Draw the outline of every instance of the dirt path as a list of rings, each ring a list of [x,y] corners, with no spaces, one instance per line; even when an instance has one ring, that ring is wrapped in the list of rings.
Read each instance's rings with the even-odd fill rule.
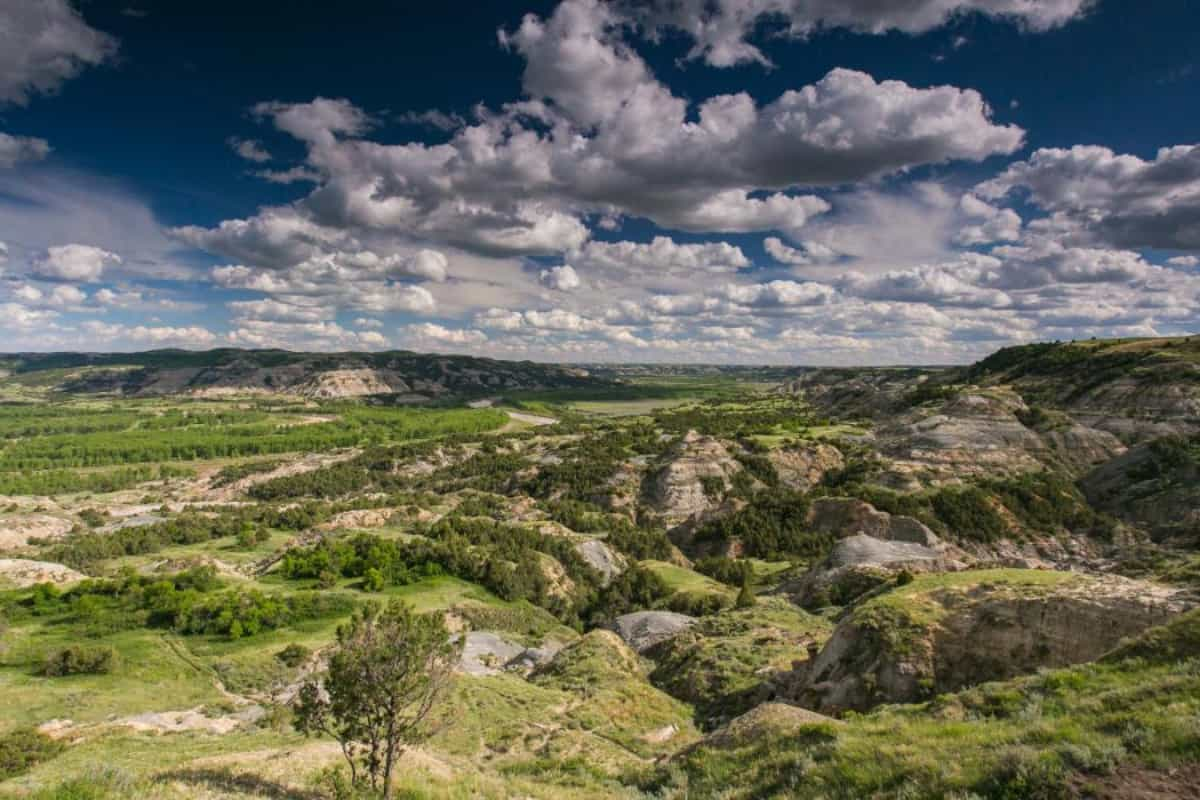
[[[509,410],[505,410],[511,420],[537,426],[543,426],[555,424],[559,421],[556,418],[536,415]]]

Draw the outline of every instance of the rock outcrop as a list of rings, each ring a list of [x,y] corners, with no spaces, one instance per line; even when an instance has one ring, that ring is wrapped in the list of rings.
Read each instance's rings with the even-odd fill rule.
[[[588,539],[575,545],[575,550],[588,564],[603,575],[602,585],[606,586],[626,569],[627,562],[624,556],[611,548],[604,542],[598,539]]]
[[[23,559],[0,558],[0,585],[6,584],[22,588],[41,583],[63,584],[76,582],[85,578],[83,574],[62,564],[51,562]]]
[[[1032,471],[1048,467],[1066,469],[1076,473],[1124,452],[1124,445],[1110,433],[1067,420],[1043,432],[1027,426],[1023,420],[1031,420],[1031,411],[1019,394],[1007,387],[996,386],[985,389],[969,388],[945,401],[928,407],[919,406],[878,429],[879,451],[891,459],[893,468],[904,472],[929,474],[936,480]]]
[[[769,451],[767,457],[775,469],[782,485],[797,491],[806,491],[816,486],[827,472],[842,468],[845,462],[841,451],[831,445],[823,443],[817,443],[809,446],[780,448]]]
[[[1091,505],[1142,528],[1157,540],[1177,540],[1180,545],[1194,547],[1200,543],[1200,436],[1187,437],[1166,437],[1132,448],[1125,454],[1093,470],[1079,482]]]
[[[1045,667],[1058,667],[1094,660],[1118,644],[1120,640],[1165,622],[1190,607],[1191,602],[1173,589],[1121,578],[1019,570],[995,570],[919,577],[912,583],[865,601],[846,614],[816,658],[797,666],[781,695],[824,713],[866,709],[881,703],[912,702],[977,683],[1011,677]]]
[[[940,546],[940,541],[926,525],[911,517],[895,515],[875,509],[871,504],[854,498],[828,497],[814,500],[810,507],[806,521],[808,527],[815,532],[832,534],[839,537],[864,534],[875,539],[899,542],[905,542],[932,547]]]
[[[705,481],[718,482],[722,493],[729,486],[728,481],[741,467],[720,440],[689,431],[671,451],[666,463],[653,479],[652,503],[669,528],[696,518],[719,504],[719,498],[705,491]]]
[[[502,671],[528,671],[549,662],[562,647],[559,643],[550,640],[538,648],[528,648],[513,642],[496,633],[484,631],[470,631],[462,634],[463,647],[458,668],[460,672],[477,677],[497,674]]]
[[[640,653],[676,635],[696,623],[696,618],[687,615],[666,611],[639,611],[617,617],[611,625],[612,630],[630,647]]]

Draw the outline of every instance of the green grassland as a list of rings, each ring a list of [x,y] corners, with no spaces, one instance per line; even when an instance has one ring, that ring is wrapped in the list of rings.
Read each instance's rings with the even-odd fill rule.
[[[693,403],[734,399],[769,388],[770,384],[750,382],[722,376],[656,376],[631,379],[625,383],[599,388],[585,388],[532,392],[517,392],[505,394],[505,399],[521,408],[535,413],[563,409],[596,416],[635,416],[650,415],[654,412]]]
[[[312,665],[278,657],[289,646],[311,657],[334,642],[337,628],[362,604],[404,600],[419,612],[444,614],[455,630],[490,631],[524,647],[565,646],[554,659],[530,672],[458,677],[437,714],[434,738],[404,758],[398,785],[412,798],[697,798],[822,797],[1059,798],[1127,763],[1157,770],[1200,761],[1200,625],[1194,613],[1099,663],[988,684],[926,703],[772,729],[738,742],[704,740],[702,735],[767,699],[777,678],[831,636],[833,618],[808,613],[786,599],[787,584],[828,551],[833,536],[803,530],[811,498],[858,495],[885,511],[918,517],[953,541],[991,544],[1007,534],[1006,519],[1048,534],[1095,524],[1074,485],[1039,477],[896,492],[868,483],[875,465],[845,444],[867,428],[830,422],[796,397],[766,392],[753,374],[639,375],[620,384],[504,394],[507,406],[558,420],[545,426],[511,422],[504,408],[400,407],[258,398],[212,400],[65,398],[49,390],[96,367],[50,359],[51,371],[21,372],[2,383],[26,402],[0,404],[0,526],[39,513],[76,524],[60,541],[32,541],[9,554],[60,562],[97,579],[60,592],[34,587],[0,591],[0,765],[6,739],[53,720],[67,734],[42,760],[0,777],[0,799],[326,797],[317,773],[340,760],[333,741],[301,739],[277,698]],[[741,478],[721,499],[740,510],[697,531],[737,539],[752,559],[686,562],[650,507],[648,477],[662,469],[690,430],[718,438],[735,455]],[[914,576],[837,614],[902,635],[934,627],[957,595],[980,586],[1032,596],[1086,577],[1051,571],[997,569]],[[687,632],[638,656],[604,628],[613,615],[639,609],[680,609],[699,618]],[[853,455],[847,468],[804,491],[785,487],[766,450],[831,442]],[[216,725],[252,705],[263,707],[263,719],[228,731],[136,732],[129,718],[194,710]],[[55,675],[46,665],[71,647],[112,653],[111,665],[96,673]],[[609,583],[574,548],[590,536],[604,541],[631,569]],[[1195,558],[1148,562],[1145,573],[1185,585],[1197,584]],[[109,531],[109,510],[160,518],[144,527]],[[620,487],[612,481],[633,463],[644,469]],[[1044,352],[992,364],[990,376]],[[736,602],[745,572],[753,603]],[[608,502],[623,490],[631,506]]]
[[[845,725],[816,722],[750,737],[728,747],[702,747],[685,753],[641,782],[668,797],[786,798],[927,797],[1069,798],[1126,762],[1161,771],[1200,759],[1200,612],[1192,612],[1100,662],[982,686],[919,705],[883,708],[866,715],[849,717]]]

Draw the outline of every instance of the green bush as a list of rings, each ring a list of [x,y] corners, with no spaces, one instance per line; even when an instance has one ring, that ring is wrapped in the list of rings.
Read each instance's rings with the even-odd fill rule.
[[[65,749],[63,744],[32,729],[17,729],[0,736],[0,781],[25,773],[38,764],[52,759]]]
[[[49,654],[44,660],[39,670],[40,674],[49,677],[57,677],[73,675],[90,675],[107,674],[113,671],[117,662],[117,653],[112,647],[100,646],[71,645]]]
[[[308,661],[312,654],[311,649],[299,643],[291,643],[275,654],[275,658],[286,666],[295,668]]]

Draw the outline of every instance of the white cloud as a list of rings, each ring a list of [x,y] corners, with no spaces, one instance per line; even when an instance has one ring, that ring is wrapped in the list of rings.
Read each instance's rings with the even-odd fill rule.
[[[927,303],[943,306],[988,307],[1001,308],[1011,305],[1011,299],[1002,291],[978,287],[971,281],[980,275],[977,270],[965,265],[920,266],[905,270],[896,270],[870,277],[855,273],[848,273],[839,285],[844,293],[871,300],[882,300]]]
[[[539,279],[544,286],[558,291],[569,292],[580,287],[581,282],[574,268],[570,265],[561,265],[539,272]]]
[[[1053,216],[1048,222],[1061,234],[1120,248],[1200,249],[1200,145],[1180,145],[1160,149],[1151,162],[1132,155],[1118,155],[1106,147],[1078,145],[1069,149],[1038,149],[1029,159],[1011,164],[999,176],[976,187],[976,193],[997,200],[1018,189],[1026,191],[1029,201]]]
[[[1020,238],[1022,221],[1019,215],[1010,209],[1001,209],[989,204],[970,193],[963,195],[959,208],[972,223],[961,229],[954,239],[957,243],[967,246],[984,244],[1000,241],[1015,241]]]
[[[333,318],[333,309],[324,304],[304,305],[282,302],[272,299],[263,299],[252,301],[234,301],[227,304],[228,308],[233,312],[235,319],[250,319],[289,322],[317,322]]]
[[[42,300],[44,296],[43,292],[35,286],[28,284],[24,284],[13,290],[12,296],[26,304],[35,304]]]
[[[81,323],[80,328],[95,339],[144,345],[154,347],[178,347],[188,349],[198,349],[204,346],[210,346],[216,342],[217,336],[206,328],[199,326],[156,326],[111,324],[95,320],[89,320]]]
[[[256,348],[287,347],[318,351],[365,349],[385,349],[389,344],[384,336],[375,331],[359,332],[348,330],[332,321],[302,322],[291,322],[272,320],[246,319],[238,322],[225,337],[230,345]]]
[[[1200,265],[1200,257],[1189,255],[1178,256],[1167,259],[1167,263],[1173,266],[1188,268]]]
[[[1109,283],[1129,281],[1151,277],[1158,268],[1145,262],[1139,254],[1133,251],[1072,247],[1053,240],[1036,240],[1023,245],[1001,246],[993,249],[990,254],[999,260],[996,268],[983,271],[981,282],[999,289],[1029,289],[1060,283]]]
[[[264,163],[272,160],[272,156],[259,141],[252,139],[245,139],[237,137],[229,137],[226,141],[227,145],[240,157],[246,160],[257,163]]]
[[[90,283],[98,281],[109,264],[121,264],[121,257],[102,248],[79,244],[68,244],[49,247],[44,257],[34,263],[33,271],[37,276],[49,279]]]
[[[306,166],[321,177],[321,184],[295,208],[295,213],[321,226],[438,241],[486,254],[550,255],[580,249],[590,234],[582,219],[588,215],[644,217],[668,228],[707,232],[796,231],[829,207],[822,198],[792,193],[807,187],[836,185],[894,173],[918,166],[1012,152],[1023,141],[1023,130],[991,122],[989,108],[977,91],[947,86],[916,88],[898,81],[878,81],[862,72],[836,68],[819,81],[760,105],[745,93],[706,98],[690,113],[689,104],[656,79],[640,56],[628,46],[610,8],[592,0],[565,0],[547,20],[528,15],[518,29],[501,37],[527,60],[523,86],[531,99],[494,110],[480,109],[477,123],[458,128],[446,143],[379,144],[366,139],[370,116],[343,100],[261,104],[256,111],[308,145]]]
[[[49,144],[42,138],[15,136],[0,132],[0,168],[10,168],[20,163],[43,160],[50,151]]]
[[[195,270],[179,260],[179,244],[168,237],[145,201],[113,181],[93,174],[62,171],[56,168],[39,167],[33,175],[22,170],[10,171],[0,170],[0,232],[20,232],[20,239],[9,239],[13,263],[29,265],[44,257],[46,248],[78,241],[122,256],[121,264],[108,263],[105,276],[150,277],[156,280],[195,278]]]
[[[729,285],[724,288],[724,294],[732,301],[740,305],[762,307],[778,307],[820,305],[830,302],[836,294],[836,290],[830,286],[813,282],[800,283],[788,280],[776,280],[765,283],[742,286]]]
[[[0,104],[25,105],[33,94],[55,92],[62,84],[89,66],[97,65],[111,58],[117,50],[117,42],[113,37],[90,27],[66,0],[11,0],[0,4]]]
[[[321,179],[320,173],[302,166],[296,166],[283,170],[260,170],[253,173],[256,177],[261,178],[271,183],[286,185],[303,182],[312,183],[319,183]]]
[[[87,297],[86,293],[74,286],[64,284],[55,286],[50,292],[48,299],[49,304],[60,307],[73,308],[78,308],[86,301]]]
[[[0,303],[0,328],[10,331],[27,331],[41,329],[52,324],[54,319],[58,316],[57,312],[30,308],[20,303],[7,302],[9,303]]]
[[[615,281],[625,281],[642,276],[693,276],[697,273],[732,273],[751,266],[751,262],[740,248],[724,242],[681,244],[666,236],[656,236],[648,243],[627,241],[609,242],[592,241],[571,255],[572,260],[585,274],[600,276]]]
[[[793,248],[776,237],[766,237],[764,241],[764,249],[777,261],[781,263],[796,266],[801,266],[835,260],[839,257],[835,251],[817,242],[802,242],[802,249]]]
[[[433,323],[420,323],[406,326],[405,332],[409,338],[421,341],[430,341],[447,344],[458,345],[472,345],[479,344],[487,340],[487,336],[482,331],[466,329],[452,329]]]
[[[761,50],[749,41],[761,23],[766,22],[791,37],[806,37],[820,30],[843,28],[859,33],[876,34],[895,31],[911,34],[924,33],[947,24],[956,18],[971,13],[1010,20],[1032,31],[1043,31],[1057,27],[1081,16],[1092,0],[906,0],[902,2],[880,2],[876,0],[659,0],[653,4],[629,3],[630,13],[645,24],[653,36],[661,26],[685,31],[694,42],[688,58],[702,58],[712,66],[725,67],[748,62],[770,63]],[[962,36],[953,42],[956,49],[966,42]]]

